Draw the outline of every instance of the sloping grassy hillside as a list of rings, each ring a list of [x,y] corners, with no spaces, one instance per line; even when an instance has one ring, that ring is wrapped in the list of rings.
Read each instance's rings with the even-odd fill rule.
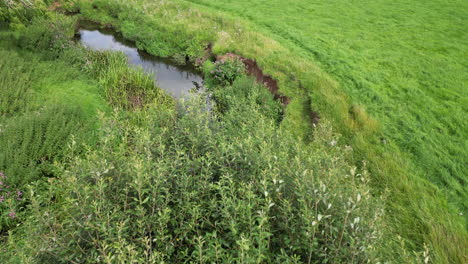
[[[288,46],[295,46],[339,81],[341,89],[349,95],[354,103],[362,105],[371,116],[377,119],[383,129],[383,140],[395,142],[420,176],[425,177],[444,189],[449,195],[450,202],[458,205],[461,213],[466,211],[468,204],[467,164],[468,160],[467,143],[468,128],[466,118],[468,113],[467,94],[468,66],[467,62],[468,45],[467,24],[468,3],[464,1],[410,1],[406,0],[350,1],[268,1],[192,0],[191,2],[221,10],[252,22],[270,36]]]

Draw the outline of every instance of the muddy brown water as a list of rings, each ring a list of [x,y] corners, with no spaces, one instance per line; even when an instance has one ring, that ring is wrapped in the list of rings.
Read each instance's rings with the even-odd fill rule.
[[[187,98],[194,89],[198,89],[203,86],[203,80],[201,75],[190,65],[178,65],[170,60],[153,56],[143,51],[137,49],[134,43],[127,41],[111,30],[98,28],[96,27],[88,26],[79,28],[79,33],[78,40],[86,47],[95,50],[110,50],[123,52],[128,58],[129,64],[142,67],[144,71],[154,75],[156,85],[166,91],[175,98]]]

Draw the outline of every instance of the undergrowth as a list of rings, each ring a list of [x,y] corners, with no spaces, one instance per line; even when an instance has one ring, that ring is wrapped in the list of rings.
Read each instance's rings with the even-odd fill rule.
[[[188,103],[178,111],[156,108],[146,109],[143,125],[134,125],[134,117],[117,113],[102,120],[103,124],[98,148],[90,148],[85,157],[69,155],[59,168],[59,178],[50,184],[47,195],[34,198],[31,205],[31,214],[14,236],[10,237],[9,246],[15,258],[25,261],[52,262],[102,262],[135,263],[186,262],[257,262],[298,263],[302,262],[331,263],[345,262],[362,263],[378,259],[381,240],[380,224],[383,211],[378,198],[371,195],[367,187],[368,172],[348,166],[344,158],[351,150],[328,144],[337,137],[326,124],[320,125],[321,140],[306,148],[288,134],[280,131],[274,121],[261,115],[258,104],[250,100],[239,98],[242,102],[215,120],[202,104],[195,102]]]
[[[0,124],[0,170],[9,176],[9,184],[14,187],[21,188],[26,184],[38,180],[42,177],[54,175],[49,167],[61,157],[71,134],[75,134],[82,142],[87,142],[86,130],[93,125],[89,115],[84,110],[86,102],[78,104],[67,104],[63,97],[61,102],[56,101],[54,96],[43,93],[50,91],[49,87],[55,85],[56,79],[48,80],[44,75],[50,68],[49,64],[43,62],[38,58],[29,54],[22,55],[11,49],[0,51],[1,58],[0,63],[0,103],[1,107]],[[72,89],[77,85],[64,82],[62,84]]]

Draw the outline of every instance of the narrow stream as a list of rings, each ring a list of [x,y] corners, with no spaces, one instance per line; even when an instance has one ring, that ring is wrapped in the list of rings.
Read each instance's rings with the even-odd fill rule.
[[[196,72],[193,67],[186,65],[177,65],[169,60],[156,57],[137,49],[134,44],[118,36],[110,30],[95,28],[97,27],[86,26],[79,30],[80,35],[78,40],[86,47],[95,50],[109,50],[120,51],[127,55],[129,63],[133,65],[141,66],[146,73],[154,73],[156,84],[175,98],[183,98],[187,97],[192,89],[202,87],[203,83],[202,76]]]

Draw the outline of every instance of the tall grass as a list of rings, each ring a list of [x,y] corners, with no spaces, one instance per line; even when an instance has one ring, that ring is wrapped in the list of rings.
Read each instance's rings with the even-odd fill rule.
[[[5,59],[0,60],[0,117],[7,117],[12,115],[15,113],[27,110],[27,103],[31,95],[30,86],[29,88],[32,73],[32,69],[29,67],[24,67],[21,61],[14,57],[8,60],[8,52],[2,50],[0,53],[0,57]]]
[[[13,34],[9,32],[3,32],[0,41],[0,220],[0,241],[5,242],[5,234],[11,231],[21,223],[20,216],[28,214],[27,205],[29,201],[22,196],[29,184],[43,184],[56,175],[52,165],[62,159],[73,136],[78,142],[93,142],[93,136],[90,130],[96,123],[95,115],[98,110],[105,110],[105,100],[100,100],[97,83],[85,78],[83,73],[58,58],[63,49],[54,50],[40,49],[41,53],[34,53],[17,47],[18,42],[11,36],[20,36],[25,32],[32,32],[32,30],[23,28]],[[32,36],[22,44],[27,46],[32,43],[37,43]],[[34,29],[40,32],[46,32],[35,24]],[[40,23],[44,28],[50,23]],[[54,41],[44,41],[52,46]],[[37,188],[36,192],[40,193],[43,188]],[[44,34],[37,34],[41,40]],[[48,28],[47,30],[57,30],[57,28]],[[48,36],[57,36],[55,33]],[[33,47],[37,50],[42,47]],[[59,43],[63,40],[58,38]]]
[[[58,81],[60,73],[68,76],[69,72],[60,72],[59,67],[52,66],[52,72],[57,74],[56,79],[46,76],[51,68],[51,64],[41,61],[40,57],[27,54],[21,55],[15,50],[9,49],[0,51],[0,80],[1,86],[0,101],[1,105],[0,130],[0,171],[9,176],[8,183],[14,188],[22,188],[24,185],[40,179],[54,175],[50,168],[53,163],[61,158],[71,135],[75,134],[78,140],[87,142],[86,130],[90,125],[90,116],[82,110],[88,102],[83,101],[78,104],[61,97],[62,102],[58,102],[55,95],[50,95],[49,91],[54,91],[52,87],[57,85],[64,89],[72,90],[77,87],[76,83]],[[78,93],[73,91],[70,95],[80,98]]]
[[[86,118],[80,106],[60,104],[46,96],[41,94],[41,83],[44,79],[43,72],[44,68],[50,68],[47,64],[41,64],[40,59],[34,56],[25,59],[14,50],[0,50],[0,73],[0,114],[0,171],[9,175],[9,184],[14,187],[21,187],[44,176],[49,176],[53,174],[50,170],[50,165],[61,157],[72,132],[79,137],[87,123]],[[47,85],[53,85],[53,82],[47,82]]]
[[[117,52],[104,52],[87,50],[73,42],[73,38],[77,22],[76,18],[53,13],[46,16],[39,16],[33,17],[31,22],[17,32],[17,45],[22,48],[34,51],[38,51],[48,59],[55,58],[60,58],[77,67],[80,67],[85,72],[98,79],[103,89],[103,94],[113,106],[127,109],[134,109],[143,107],[147,104],[156,102],[170,104],[170,99],[160,88],[155,85],[153,77],[142,70],[143,69],[129,67],[127,59],[124,55]]]
[[[162,104],[171,104],[171,98],[166,94],[155,84],[153,76],[144,72],[141,68],[137,68],[129,67],[127,59],[125,55],[117,52],[86,51],[86,61],[84,65],[87,71],[97,77],[100,83],[104,89],[104,93],[110,104],[129,110],[143,107],[148,104],[156,102]]]

